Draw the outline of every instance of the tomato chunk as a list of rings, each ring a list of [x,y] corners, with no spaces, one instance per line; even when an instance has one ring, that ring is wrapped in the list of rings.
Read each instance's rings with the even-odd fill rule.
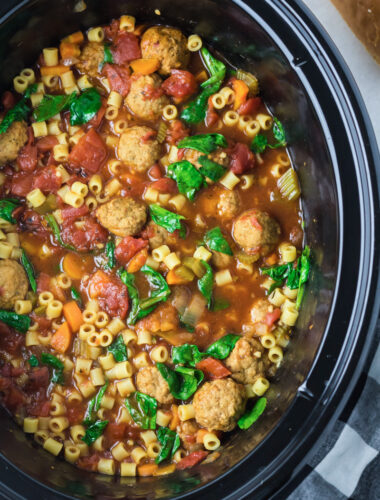
[[[84,220],[84,224],[81,228],[76,227],[72,221],[64,221],[62,226],[61,237],[65,244],[74,246],[77,251],[86,251],[98,248],[98,244],[103,244],[107,241],[108,233],[99,223],[97,223],[93,217],[88,216]]]
[[[124,319],[128,311],[129,303],[129,298],[126,286],[116,277],[112,277],[101,271],[97,271],[90,279],[88,291],[91,298],[97,298],[102,309],[112,316],[118,316],[123,319]]]
[[[214,380],[215,379],[224,378],[232,373],[226,368],[222,362],[216,359],[209,357],[197,363],[196,367],[204,372],[205,376],[210,379]]]
[[[120,31],[115,40],[113,47],[111,47],[111,51],[113,55],[113,59],[115,63],[120,65],[125,64],[135,59],[141,58],[141,52],[138,38],[134,34],[124,31]]]
[[[37,166],[37,146],[34,145],[34,136],[33,131],[30,126],[28,129],[28,141],[21,149],[18,155],[17,160],[18,167],[25,172],[29,172],[34,171]]]
[[[281,314],[281,310],[278,308],[276,308],[272,311],[274,312],[268,312],[266,315],[266,319],[265,321],[268,326],[271,326],[280,318]]]
[[[83,168],[86,173],[92,174],[97,172],[107,157],[107,149],[103,140],[97,132],[92,127],[85,135],[81,137],[77,144],[73,148],[69,156],[69,163],[74,167],[79,168]]]
[[[92,454],[94,455],[80,457],[76,465],[80,468],[90,471],[95,472],[97,471],[97,465],[99,460],[99,456],[96,454]]]
[[[59,143],[57,137],[52,135],[48,135],[39,139],[38,140],[36,144],[37,148],[37,150],[42,152],[46,152],[54,148],[54,146],[58,144]]]
[[[66,222],[72,222],[83,216],[87,215],[89,213],[89,209],[86,205],[82,205],[80,208],[76,208],[72,207],[68,208],[65,208],[61,210],[61,215],[62,219]]]
[[[177,185],[175,181],[172,179],[166,178],[162,178],[152,183],[150,187],[162,193],[177,193],[178,191]]]
[[[185,126],[181,120],[173,120],[175,121],[171,121],[168,128],[166,140],[170,145],[174,145],[181,140],[190,135],[190,131]]]
[[[42,191],[46,193],[56,193],[60,187],[62,183],[61,177],[57,177],[55,168],[52,166],[48,166],[36,171],[33,177],[33,189],[39,188]]]
[[[261,104],[261,98],[257,97],[254,97],[247,99],[243,104],[239,106],[238,110],[238,114],[241,115],[255,114],[258,110]]]
[[[234,147],[231,156],[230,164],[230,168],[233,173],[238,175],[242,174],[248,170],[252,169],[255,165],[255,159],[254,154],[250,150],[246,144],[241,143],[237,143]]]
[[[28,174],[26,173],[21,172],[17,173],[14,173],[11,180],[10,190],[12,194],[17,196],[24,197],[32,190],[33,180],[33,175]]]
[[[142,248],[148,247],[148,241],[141,238],[134,238],[130,236],[123,237],[123,239],[115,249],[115,255],[117,259],[122,265],[126,265],[132,257],[138,253]]]
[[[198,86],[197,82],[193,74],[186,70],[172,69],[171,72],[171,76],[164,81],[161,87],[165,94],[178,98],[183,99],[189,97],[197,92]]]
[[[111,422],[107,425],[107,426],[105,430],[105,435],[109,440],[112,444],[116,441],[122,440],[125,436],[125,433],[127,428],[127,424],[122,422],[121,423]]]
[[[177,469],[182,470],[194,466],[205,459],[207,457],[208,453],[207,451],[203,450],[199,450],[193,452],[179,461],[177,464]]]
[[[128,68],[115,65],[107,64],[103,67],[103,72],[106,76],[109,82],[111,90],[119,93],[124,97],[128,94],[130,87],[130,73]]]

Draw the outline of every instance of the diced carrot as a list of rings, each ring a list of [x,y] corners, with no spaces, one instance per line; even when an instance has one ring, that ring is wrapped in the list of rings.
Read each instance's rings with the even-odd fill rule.
[[[235,92],[234,109],[237,110],[246,100],[249,92],[249,88],[245,82],[241,80],[235,79],[232,84],[234,92]]]
[[[73,253],[69,253],[65,255],[63,260],[62,265],[64,271],[70,278],[75,279],[81,279],[87,271],[86,265],[88,265],[87,261],[81,255]]]
[[[80,56],[80,50],[79,46],[73,43],[67,42],[61,42],[60,46],[60,50],[61,58],[64,59],[69,59]]]
[[[209,432],[205,429],[199,429],[196,434],[196,443],[203,443],[203,441],[204,435],[208,433]]]
[[[192,281],[192,277],[190,280],[188,277],[184,276],[179,276],[174,268],[167,273],[166,278],[168,285],[178,285],[187,284]]]
[[[148,252],[147,248],[144,248],[141,250],[129,261],[127,269],[128,273],[134,273],[140,270],[146,262],[148,256]]]
[[[155,72],[160,66],[160,61],[157,59],[149,59],[139,58],[141,59],[136,59],[130,63],[132,70],[136,73],[144,75],[148,75]]]
[[[274,253],[271,254],[265,258],[265,262],[267,266],[273,266],[278,262],[278,258],[276,254]]]
[[[179,424],[179,421],[178,406],[174,404],[171,407],[172,414],[172,418],[169,425],[169,429],[171,430],[175,430]]]
[[[83,323],[83,318],[82,313],[79,307],[75,301],[71,301],[63,305],[63,312],[66,320],[71,328],[72,332],[77,332]]]
[[[139,476],[151,476],[157,471],[158,467],[158,465],[154,464],[144,464],[137,467],[137,471]]]
[[[196,74],[195,77],[196,81],[198,82],[202,82],[207,80],[208,78],[208,76],[205,70],[202,70]]]
[[[175,471],[176,467],[176,465],[175,464],[171,464],[169,465],[161,467],[160,467],[152,474],[155,476],[167,475],[172,473]]]
[[[78,44],[83,42],[84,40],[84,36],[82,32],[80,30],[69,35],[62,40],[62,42],[65,42]]]
[[[68,322],[64,322],[58,329],[54,334],[51,339],[51,345],[57,352],[64,353],[68,350],[71,342],[71,331]]]
[[[42,66],[40,70],[42,76],[50,76],[61,75],[71,70],[69,66],[61,65],[57,65],[55,66]]]

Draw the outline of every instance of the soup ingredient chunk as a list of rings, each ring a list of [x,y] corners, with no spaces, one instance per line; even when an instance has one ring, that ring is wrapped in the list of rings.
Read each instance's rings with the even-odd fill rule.
[[[163,92],[161,88],[162,79],[158,75],[152,74],[153,75],[140,76],[137,78],[131,78],[131,85],[130,90],[125,101],[127,105],[134,115],[139,118],[145,120],[155,120],[160,117],[163,109],[169,103],[169,99]]]
[[[267,299],[261,298],[256,300],[255,301],[252,306],[251,311],[251,319],[253,323],[264,322],[266,321],[267,314],[269,313],[269,309],[271,306]]]
[[[14,260],[6,259],[0,261],[0,309],[13,309],[16,301],[24,299],[28,289],[28,280],[25,272],[22,266]]]
[[[176,431],[182,441],[183,447],[191,452],[202,449],[202,444],[196,442],[196,434],[199,429],[199,427],[194,420],[186,420],[188,421],[181,422],[177,428]]]
[[[134,172],[143,173],[149,169],[160,157],[161,153],[161,147],[155,137],[157,133],[152,129],[145,126],[133,126],[125,131],[120,138],[118,148],[118,155],[121,161],[125,162]]]
[[[122,237],[135,235],[139,233],[146,222],[147,216],[147,211],[146,206],[142,201],[137,201],[130,197],[124,198],[116,198],[100,206],[96,211],[96,215],[101,225],[114,234]]]
[[[172,69],[186,68],[189,60],[190,54],[187,48],[187,39],[180,30],[175,28],[162,26],[155,26],[148,29],[143,35],[141,43],[142,57],[149,59],[158,59],[161,65],[159,71],[163,75],[169,75]]]
[[[211,430],[229,431],[233,430],[236,425],[237,421],[244,412],[246,401],[245,389],[242,385],[238,384],[230,378],[224,378],[205,383],[195,394],[193,402],[196,422],[201,426]]]
[[[241,204],[241,200],[238,192],[234,190],[233,191],[225,189],[224,188],[222,192],[221,192],[217,206],[218,213],[222,218],[227,219],[231,219],[237,216],[240,210]]]
[[[139,391],[150,396],[155,398],[159,403],[166,404],[173,402],[173,397],[170,392],[169,386],[158,370],[155,366],[141,368],[136,376],[136,384]]]
[[[12,161],[16,160],[20,149],[24,146],[28,139],[27,130],[27,126],[25,122],[15,121],[8,129],[4,134],[0,134],[0,167]]]
[[[76,65],[77,69],[82,73],[89,75],[91,77],[95,78],[99,76],[99,70],[104,58],[104,49],[103,44],[96,42],[89,42],[83,49],[79,59],[79,61]]]
[[[233,228],[233,236],[237,244],[248,254],[257,254],[261,256],[265,256],[272,251],[278,242],[281,230],[279,225],[276,220],[267,213],[263,211],[254,209],[243,212],[235,221]]]
[[[264,356],[264,349],[260,342],[255,339],[243,338],[239,339],[230,355],[225,361],[226,365],[232,373],[232,377],[238,382],[245,384],[252,384],[260,376],[265,376],[265,369],[268,362],[268,358]]]
[[[150,247],[153,249],[157,248],[164,244],[168,244],[168,245],[172,244],[177,240],[174,234],[168,232],[166,229],[152,221],[150,221],[145,230],[146,236],[148,238]]]

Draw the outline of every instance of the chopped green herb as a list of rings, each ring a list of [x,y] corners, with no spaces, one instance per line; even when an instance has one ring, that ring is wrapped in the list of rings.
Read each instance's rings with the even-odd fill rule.
[[[208,178],[215,182],[219,180],[225,173],[227,169],[220,164],[211,160],[206,156],[199,156],[198,161],[201,165],[199,172],[206,178]]]
[[[76,288],[72,286],[70,289],[70,293],[73,300],[75,300],[78,304],[78,305],[82,306],[82,300],[81,296],[79,292]]]
[[[266,407],[267,399],[264,397],[260,397],[257,401],[252,409],[246,413],[238,420],[238,424],[239,428],[245,430],[249,428],[254,422],[256,422],[261,415],[264,411]]]
[[[161,449],[159,454],[155,460],[156,464],[160,463],[166,459],[173,456],[180,446],[180,439],[178,434],[168,428],[164,427],[160,427],[157,431],[157,437],[161,445]]]
[[[26,254],[24,250],[22,248],[21,262],[25,270],[28,277],[30,284],[31,288],[35,293],[37,290],[37,284],[36,282],[34,270],[32,264]]]
[[[150,214],[153,221],[160,226],[164,228],[169,232],[172,233],[176,230],[181,230],[183,226],[181,222],[185,217],[181,215],[172,212],[156,204],[154,204],[149,206]]]
[[[69,109],[70,103],[77,97],[75,92],[68,95],[53,95],[45,94],[43,98],[38,107],[34,109],[33,113],[33,117],[36,122],[46,121],[62,111]]]
[[[201,84],[201,87],[206,87],[215,83],[221,84],[225,77],[226,71],[226,67],[224,63],[217,59],[204,47],[201,50],[202,57],[205,64],[210,74],[210,78]]]
[[[204,357],[204,354],[200,352],[198,346],[191,344],[184,344],[180,346],[173,347],[172,352],[172,360],[173,364],[183,364],[191,367],[195,367],[197,363],[201,361]]]
[[[72,126],[77,125],[81,125],[90,121],[97,113],[102,105],[101,98],[99,91],[94,88],[89,88],[82,93],[73,100],[70,104],[70,123]]]
[[[232,256],[233,254],[231,249],[227,241],[224,237],[219,227],[214,227],[216,228],[211,229],[205,234],[204,241],[208,248],[212,250],[226,254]]]
[[[107,351],[112,353],[114,358],[116,362],[120,362],[128,360],[127,348],[124,342],[123,336],[120,334],[112,344],[108,346]]]
[[[28,363],[29,363],[31,367],[35,367],[39,366],[39,362],[36,356],[35,355],[31,355],[29,359],[28,358]]]
[[[105,251],[107,258],[107,262],[105,267],[108,269],[112,269],[114,268],[116,264],[115,251],[115,244],[114,240],[108,240],[105,247]]]
[[[167,176],[173,179],[177,182],[178,189],[180,193],[184,194],[189,200],[193,201],[196,193],[203,187],[207,185],[205,182],[204,178],[194,166],[187,160],[176,162],[168,166]]]
[[[187,137],[180,141],[177,145],[178,148],[188,148],[193,149],[205,154],[209,154],[217,149],[218,146],[223,147],[227,147],[227,142],[224,136],[220,134],[216,133],[212,133],[208,134],[199,134]]]
[[[63,241],[61,237],[60,230],[59,226],[55,218],[52,214],[45,214],[44,217],[49,226],[53,232],[55,238],[59,245],[63,247],[74,251],[76,250],[73,246],[69,245],[66,245]]]
[[[96,413],[99,411],[102,399],[110,382],[106,381],[106,382],[99,390],[95,397],[92,398],[89,403],[87,408],[83,422],[84,425],[89,426],[95,422],[96,418]]]
[[[202,371],[181,366],[178,366],[173,370],[161,362],[156,364],[161,374],[168,384],[171,393],[176,399],[185,400],[191,397],[197,389],[198,385],[202,382],[204,375]]]
[[[11,311],[4,310],[0,310],[0,321],[4,323],[18,331],[22,333],[26,333],[30,326],[31,320],[29,316],[25,315],[21,315]]]
[[[213,276],[213,272],[211,267],[208,263],[201,259],[202,264],[206,268],[206,272],[198,281],[198,288],[207,301],[208,308],[210,309],[211,305],[212,294],[214,277]]]
[[[156,399],[146,394],[140,392],[136,392],[125,400],[125,404],[130,414],[134,421],[144,429],[152,429],[152,430],[156,428],[156,422],[157,408],[158,404]]]
[[[228,357],[234,348],[236,343],[241,337],[235,334],[227,334],[209,346],[206,352],[207,355],[217,359],[224,359]]]
[[[38,85],[34,84],[29,86],[20,100],[12,109],[8,110],[0,124],[0,134],[5,133],[12,124],[13,122],[26,120],[30,111],[30,108],[26,101],[26,99],[30,97],[31,93],[35,92]]]
[[[87,427],[85,435],[82,437],[82,441],[83,441],[89,446],[92,444],[102,435],[105,428],[108,424],[108,420],[102,421],[99,420]]]
[[[13,214],[12,216],[14,210],[21,204],[19,200],[10,198],[8,198],[0,200],[0,218],[3,219],[12,224],[16,224],[16,219],[14,219]]]

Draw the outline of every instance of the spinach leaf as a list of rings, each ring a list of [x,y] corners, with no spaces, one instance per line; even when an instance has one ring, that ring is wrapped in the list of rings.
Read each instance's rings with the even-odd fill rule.
[[[66,245],[63,241],[61,237],[60,230],[59,226],[55,218],[52,214],[45,214],[44,217],[49,226],[53,232],[55,238],[59,245],[63,247],[71,250],[76,251],[75,247],[74,247],[70,245]]]
[[[153,289],[150,293],[148,298],[140,300],[140,309],[147,309],[161,301],[165,302],[169,297],[171,292],[168,284],[163,276],[148,265],[144,265],[140,270],[146,275],[150,285]]]
[[[296,307],[298,310],[301,305],[305,289],[305,284],[308,280],[310,272],[311,265],[310,258],[310,250],[309,246],[306,246],[302,253],[302,254],[299,260],[300,269],[299,271],[300,275],[299,284],[299,291],[297,297],[296,303]]]
[[[257,134],[254,138],[251,144],[251,148],[254,153],[259,153],[257,154],[263,153],[266,149],[268,144],[268,140],[267,137],[261,134]]]
[[[168,458],[173,456],[180,446],[180,439],[178,434],[168,428],[164,427],[160,427],[157,431],[157,437],[162,446],[159,455],[155,458],[155,463],[158,464]]]
[[[295,267],[291,266],[287,277],[287,286],[291,289],[297,289],[299,286],[300,275],[299,270],[299,265],[296,266],[298,267]],[[298,263],[300,262],[298,259]]]
[[[37,85],[33,84],[28,87],[23,96],[20,100],[12,109],[8,110],[0,124],[0,134],[5,133],[14,121],[22,121],[26,120],[29,112],[30,112],[30,108],[26,101],[30,97],[31,93],[35,92]]]
[[[275,266],[267,268],[259,268],[262,273],[262,274],[267,275],[272,279],[275,281],[281,281],[288,277],[291,268],[292,268],[293,264],[292,263],[288,263],[279,266]]]
[[[202,264],[206,268],[206,272],[198,281],[198,288],[202,295],[206,298],[208,307],[210,310],[211,304],[213,285],[213,272],[211,267],[208,263],[201,259]]]
[[[225,173],[227,169],[220,164],[211,160],[206,156],[199,156],[198,161],[201,165],[199,171],[203,176],[208,178],[215,182],[219,180]]]
[[[39,366],[39,362],[36,356],[35,355],[31,355],[29,359],[28,358],[28,363],[29,363],[31,367],[35,367]]]
[[[231,249],[227,241],[224,237],[219,226],[209,230],[205,235],[204,239],[205,243],[209,249],[226,254],[232,256],[233,254]]]
[[[224,80],[226,72],[226,67],[224,63],[217,59],[204,47],[200,50],[205,64],[210,74],[210,78],[206,81],[201,84],[201,87],[206,87],[217,82],[220,84]]]
[[[102,105],[100,93],[94,88],[89,88],[70,102],[70,123],[72,126],[77,125],[81,125],[88,122],[96,115]]]
[[[79,292],[76,288],[72,286],[70,289],[70,292],[71,298],[77,302],[79,306],[82,306],[82,301],[81,296]]]
[[[201,361],[204,357],[204,354],[200,352],[198,346],[191,344],[184,344],[180,346],[173,347],[172,352],[172,360],[173,364],[183,364],[191,367],[195,367],[197,363]]]
[[[207,355],[217,359],[224,359],[228,357],[234,348],[236,343],[241,337],[235,334],[227,334],[209,346],[206,352]]]
[[[182,226],[181,220],[185,219],[185,217],[172,212],[163,208],[157,204],[149,205],[150,214],[153,221],[160,226],[166,229],[168,232],[172,233],[177,229],[181,230]]]
[[[29,316],[25,315],[20,315],[14,312],[5,310],[0,310],[0,321],[4,323],[18,331],[22,333],[26,333],[30,326],[31,320]]]
[[[257,401],[252,409],[246,413],[238,420],[238,424],[239,428],[245,430],[249,428],[254,422],[256,422],[261,415],[264,411],[266,407],[267,399],[264,397],[260,397]]]
[[[22,264],[25,270],[28,277],[30,284],[31,288],[35,293],[37,290],[37,284],[36,282],[34,270],[32,264],[26,254],[24,250],[22,250],[21,261]]]
[[[180,316],[180,326],[188,331],[188,332],[193,333],[194,333],[195,329],[195,327],[186,323],[183,322]]]
[[[0,218],[3,219],[12,224],[16,224],[16,219],[14,219],[13,214],[12,216],[14,210],[21,204],[19,200],[10,198],[7,198],[0,200]]]
[[[116,362],[120,362],[128,360],[127,348],[124,342],[123,336],[120,334],[112,344],[108,346],[107,351],[112,353],[114,358]]]
[[[187,160],[176,162],[168,166],[167,176],[173,179],[177,182],[178,189],[180,193],[184,194],[189,200],[193,201],[195,195],[198,190],[207,185],[203,177],[195,167]]]
[[[275,117],[274,116],[272,130],[274,137],[275,138],[277,142],[274,146],[269,146],[274,149],[277,147],[286,146],[286,138],[284,129],[282,123]]]
[[[41,355],[41,363],[49,366],[53,368],[53,372],[51,381],[58,384],[63,385],[64,381],[63,371],[64,369],[64,365],[62,361],[52,354],[43,352]]]
[[[106,381],[106,382],[99,390],[95,397],[91,399],[88,405],[83,422],[84,425],[88,426],[94,423],[96,418],[96,413],[99,411],[102,399],[110,382]]]
[[[217,80],[212,84],[210,84],[206,87],[203,90],[181,113],[181,119],[190,124],[197,124],[205,119],[208,103],[208,99],[210,96],[218,91],[221,85],[221,81]]]
[[[70,104],[76,97],[76,92],[68,95],[51,95],[45,94],[42,100],[38,106],[33,112],[33,117],[37,123],[39,122],[47,120],[64,110],[66,110],[69,108]]]
[[[125,400],[125,404],[130,414],[134,421],[144,429],[152,429],[152,430],[156,428],[156,419],[158,403],[156,399],[146,394],[137,391]]]
[[[180,141],[177,145],[178,148],[188,148],[193,149],[205,154],[209,154],[215,150],[216,150],[218,146],[223,147],[227,147],[227,142],[224,136],[220,134],[216,133],[211,133],[207,134],[200,134],[192,136],[187,137]]]
[[[105,247],[105,251],[107,258],[107,262],[105,266],[107,269],[111,269],[115,267],[116,263],[115,252],[115,244],[114,240],[108,240]]]
[[[221,298],[214,298],[213,303],[211,309],[214,313],[215,312],[227,309],[230,305],[229,301],[227,299]]]
[[[108,420],[102,421],[98,420],[87,428],[85,435],[82,437],[82,441],[83,441],[89,446],[92,444],[102,435],[105,428],[108,424]]]
[[[170,391],[174,398],[182,400],[186,400],[192,396],[203,379],[204,375],[202,371],[183,367],[176,367],[174,371],[163,363],[157,363],[156,365],[164,379],[165,379],[169,386]]]
[[[156,305],[155,305],[150,308],[142,310],[140,307],[140,303],[139,294],[137,289],[134,283],[135,278],[133,274],[129,273],[123,269],[118,270],[118,274],[123,283],[127,286],[129,296],[132,305],[127,321],[128,324],[133,325],[139,320],[143,318],[149,314],[155,309]]]

